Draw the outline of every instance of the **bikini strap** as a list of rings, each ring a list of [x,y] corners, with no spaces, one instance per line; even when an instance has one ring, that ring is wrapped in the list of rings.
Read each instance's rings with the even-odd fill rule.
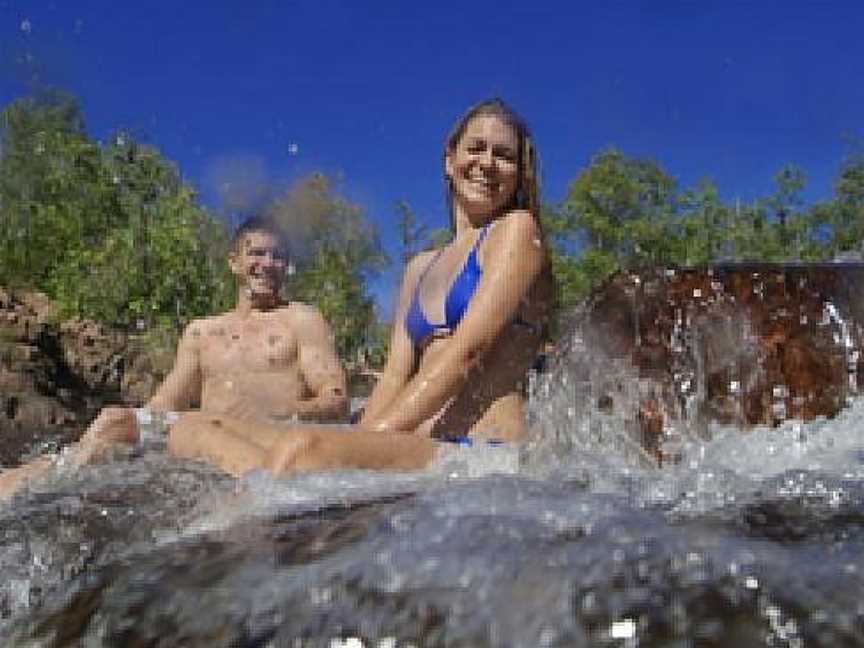
[[[479,235],[477,243],[476,242],[475,247],[479,245],[484,239],[488,231],[491,227],[492,223],[490,222],[485,225],[481,231],[480,235]]]
[[[478,253],[479,247],[485,238],[488,231],[492,224],[488,222],[483,228],[477,240],[473,246],[469,254],[475,266],[479,269],[479,264]]]

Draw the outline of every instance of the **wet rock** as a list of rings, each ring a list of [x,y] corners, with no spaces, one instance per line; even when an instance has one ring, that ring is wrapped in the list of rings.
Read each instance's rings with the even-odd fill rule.
[[[860,599],[861,534],[847,550],[842,539],[821,548],[804,546],[794,528],[792,537],[737,538],[735,526],[706,525],[710,520],[682,519],[669,526],[658,511],[626,509],[617,503],[549,482],[541,485],[499,480],[455,488],[454,497],[416,495],[322,507],[315,511],[265,517],[155,547],[113,552],[113,560],[97,560],[74,576],[62,596],[50,595],[44,606],[0,631],[0,639],[31,646],[117,645],[258,646],[408,645],[427,646],[557,646],[676,645],[861,645],[861,625],[851,622]],[[827,570],[795,570],[787,552],[797,550],[796,558],[849,552]],[[69,519],[82,505],[63,498],[39,505]],[[487,504],[522,501],[522,505],[492,514]],[[453,501],[481,502],[485,505],[451,510]],[[861,512],[861,498],[848,501],[848,512]],[[837,528],[856,528],[860,521],[837,520]],[[542,514],[551,507],[558,513],[554,519]],[[98,522],[89,529],[101,534]]]
[[[676,448],[683,438],[705,438],[708,422],[740,426],[775,425],[788,418],[804,420],[835,416],[864,385],[862,343],[864,264],[732,264],[703,269],[658,269],[615,275],[575,312],[546,383],[564,380],[572,394],[571,408],[590,409],[615,418],[615,425],[626,429],[630,440],[656,461],[676,460]],[[566,421],[552,421],[553,425],[566,425]]]
[[[87,584],[94,573],[115,563],[118,559],[152,546],[159,538],[184,526],[190,512],[204,497],[219,493],[229,495],[235,482],[223,473],[202,464],[171,462],[157,455],[131,457],[104,465],[87,467],[43,485],[40,490],[18,494],[11,505],[0,507],[0,635],[9,619],[37,608],[57,589],[67,587],[79,578]]]
[[[152,393],[159,376],[141,347],[123,333],[109,330],[95,322],[84,320],[68,320],[60,323],[54,306],[46,295],[35,292],[14,293],[0,288],[0,466],[15,465],[25,455],[63,446],[80,436],[80,432],[103,404],[122,402],[132,405],[143,403]]]

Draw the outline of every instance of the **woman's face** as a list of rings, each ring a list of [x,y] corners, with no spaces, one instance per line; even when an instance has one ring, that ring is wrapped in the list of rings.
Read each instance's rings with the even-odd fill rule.
[[[492,115],[477,115],[470,120],[455,148],[449,151],[445,158],[445,171],[451,182],[453,200],[463,208],[468,215],[496,215],[509,204],[516,190],[518,181],[518,140],[513,128],[499,117]]]

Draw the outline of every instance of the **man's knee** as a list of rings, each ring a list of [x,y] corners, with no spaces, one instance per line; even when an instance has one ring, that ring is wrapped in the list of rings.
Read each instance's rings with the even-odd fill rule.
[[[169,453],[177,457],[192,458],[196,457],[201,453],[200,442],[200,426],[196,424],[195,420],[184,416],[181,420],[174,424],[170,429],[168,433],[167,446]]]
[[[303,430],[287,431],[285,437],[277,441],[271,449],[265,468],[275,475],[288,474],[300,471],[318,469],[327,467],[325,454],[321,435],[312,431]]]

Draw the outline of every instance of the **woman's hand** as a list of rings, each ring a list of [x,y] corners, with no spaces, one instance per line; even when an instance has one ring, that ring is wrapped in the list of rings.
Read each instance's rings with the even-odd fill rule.
[[[406,434],[410,434],[414,430],[406,429],[401,429],[396,426],[387,415],[385,411],[382,415],[374,417],[365,417],[358,423],[357,427],[363,431],[377,433]]]

